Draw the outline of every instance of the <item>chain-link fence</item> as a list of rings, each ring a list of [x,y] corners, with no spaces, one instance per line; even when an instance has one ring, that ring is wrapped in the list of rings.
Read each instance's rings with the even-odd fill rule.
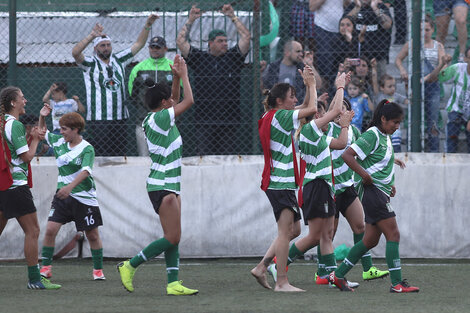
[[[445,108],[453,86],[433,80],[423,86],[423,100],[418,106],[419,120],[411,119],[411,94],[407,77],[411,70],[411,50],[401,49],[410,38],[409,18],[413,12],[404,0],[380,3],[362,0],[360,7],[354,1],[330,0],[309,12],[309,0],[273,1],[236,1],[231,3],[235,15],[220,12],[225,1],[197,1],[203,15],[191,23],[189,33],[178,40],[178,34],[187,26],[192,1],[140,1],[137,5],[116,1],[101,1],[97,4],[77,3],[70,1],[50,1],[46,4],[18,2],[16,10],[16,23],[10,22],[7,4],[0,5],[0,39],[3,47],[0,51],[0,79],[2,86],[14,84],[20,87],[28,100],[27,113],[37,115],[44,100],[52,101],[65,109],[78,109],[73,101],[64,105],[58,89],[47,94],[53,83],[64,82],[67,86],[66,98],[78,99],[85,108],[83,115],[88,122],[83,136],[93,144],[98,155],[146,155],[146,145],[140,124],[148,112],[141,98],[150,82],[172,82],[168,61],[154,57],[166,47],[166,58],[172,60],[176,53],[185,55],[190,71],[190,78],[195,100],[193,107],[178,118],[176,122],[184,141],[183,155],[240,154],[261,154],[256,123],[263,111],[261,89],[270,87],[277,82],[288,82],[296,87],[298,100],[302,101],[304,88],[296,72],[303,62],[313,64],[318,72],[318,91],[333,96],[335,76],[338,70],[351,70],[356,78],[345,90],[357,113],[353,124],[364,130],[378,102],[384,98],[398,102],[403,106],[406,117],[400,133],[394,137],[397,148],[407,151],[410,147],[411,130],[418,136],[424,151],[446,151],[447,115]],[[94,58],[93,42],[88,43],[82,53],[85,57],[80,68],[71,53],[75,46],[91,33],[96,22],[103,26],[103,33],[110,37],[114,56],[108,65],[99,54]],[[432,38],[432,45],[425,39],[422,66],[423,77],[439,65],[440,53]],[[157,11],[160,18],[150,27],[144,46],[132,58],[128,58],[145,29],[148,16]],[[458,131],[456,151],[466,151],[464,122],[456,125]],[[217,42],[208,38],[214,29],[221,30],[220,36],[228,38],[226,46],[216,47]],[[456,46],[456,40],[449,35],[445,48],[448,52]],[[246,35],[244,28],[250,33],[249,48],[245,49]],[[8,40],[9,35],[16,30],[16,42]],[[151,48],[149,40],[159,35],[165,40],[156,39]],[[397,56],[401,57],[399,69],[394,64]],[[431,0],[425,9],[433,14]],[[415,130],[411,121],[421,124]],[[49,118],[49,129],[56,127]],[[12,48],[16,48],[16,55],[11,58]],[[297,46],[291,39],[297,40],[302,46]]]

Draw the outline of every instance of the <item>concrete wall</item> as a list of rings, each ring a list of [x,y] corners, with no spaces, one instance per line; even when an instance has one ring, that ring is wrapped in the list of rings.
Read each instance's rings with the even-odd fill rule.
[[[180,245],[181,257],[218,257],[259,256],[264,254],[277,232],[276,224],[271,207],[264,193],[259,188],[263,162],[262,156],[183,158],[182,193],[182,239]],[[470,213],[467,194],[470,174],[470,155],[457,154],[453,155],[415,153],[417,154],[396,154],[408,163],[406,170],[396,169],[397,195],[392,201],[401,233],[400,253],[402,257],[457,258],[470,258],[470,230],[464,223],[470,219]],[[96,158],[94,172],[104,225],[100,229],[106,257],[131,257],[152,241],[162,236],[162,232],[158,217],[154,212],[145,189],[145,181],[150,163],[148,158]],[[56,187],[57,171],[54,158],[39,158],[32,161],[34,182],[33,192],[41,228],[40,243],[41,248],[50,204]],[[14,259],[23,258],[23,234],[16,220],[10,220],[0,239],[0,259]],[[344,243],[349,246],[353,244],[352,234],[345,220],[341,217],[339,230],[333,244],[338,245]],[[62,228],[57,239],[56,252],[75,234],[74,225],[70,223]],[[385,238],[372,252],[374,256],[385,256]],[[84,256],[90,256],[89,246],[85,243]],[[307,229],[303,226],[301,237],[307,233]],[[75,250],[69,255],[77,255]]]

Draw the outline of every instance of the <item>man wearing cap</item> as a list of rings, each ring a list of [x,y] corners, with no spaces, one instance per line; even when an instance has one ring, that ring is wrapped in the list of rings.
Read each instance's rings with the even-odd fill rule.
[[[150,39],[148,48],[150,57],[138,63],[132,70],[129,77],[128,87],[132,102],[135,106],[136,110],[136,135],[138,152],[140,156],[148,156],[148,149],[143,129],[141,125],[149,110],[144,103],[144,98],[146,90],[157,82],[166,82],[171,87],[173,78],[170,65],[173,65],[173,61],[165,57],[167,50],[166,42],[164,38],[160,36],[156,36]]]
[[[112,52],[111,38],[103,32],[104,28],[101,24],[97,23],[89,34],[74,46],[72,54],[78,66],[82,69],[86,91],[87,115],[87,125],[92,137],[90,139],[98,156],[110,156],[125,155],[127,142],[126,120],[129,116],[128,111],[124,103],[126,96],[124,80],[125,74],[125,66],[131,62],[134,55],[138,53],[145,44],[152,25],[158,16],[152,13],[147,20],[135,43],[129,48],[116,53]],[[94,55],[85,57],[82,51],[93,41]]]
[[[208,39],[209,51],[203,51],[190,45],[188,40],[191,28],[195,20],[201,16],[202,11],[194,5],[190,10],[188,20],[177,36],[177,45],[191,70],[193,75],[192,85],[194,86],[195,110],[196,127],[195,131],[198,142],[198,151],[199,155],[216,154],[240,154],[240,150],[236,147],[234,138],[241,127],[240,91],[241,71],[250,46],[251,35],[249,31],[238,18],[230,4],[225,4],[222,8],[222,13],[231,19],[235,26],[239,35],[239,42],[233,47],[228,50],[227,35],[223,30],[215,29],[210,32]]]

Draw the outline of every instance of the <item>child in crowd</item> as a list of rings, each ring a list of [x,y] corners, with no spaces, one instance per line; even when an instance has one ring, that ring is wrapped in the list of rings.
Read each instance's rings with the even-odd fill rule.
[[[347,86],[347,98],[350,102],[353,110],[355,114],[351,124],[355,126],[360,130],[364,131],[363,127],[362,127],[364,112],[372,112],[374,108],[372,101],[370,101],[369,97],[364,91],[364,86],[359,77],[354,76],[351,80]]]
[[[379,82],[379,88],[380,92],[375,99],[379,102],[385,99],[391,102],[394,102],[400,105],[404,111],[406,116],[407,109],[408,103],[408,99],[404,96],[396,92],[396,81],[393,77],[388,74],[381,75]],[[395,152],[401,152],[402,136],[402,125],[391,137],[393,147]]]
[[[67,113],[74,112],[84,113],[85,109],[78,96],[74,95],[71,99],[66,97],[67,91],[67,84],[64,82],[55,82],[51,86],[45,94],[43,98],[43,102],[49,104],[52,110],[53,133],[60,134],[60,129],[59,120],[63,115]]]

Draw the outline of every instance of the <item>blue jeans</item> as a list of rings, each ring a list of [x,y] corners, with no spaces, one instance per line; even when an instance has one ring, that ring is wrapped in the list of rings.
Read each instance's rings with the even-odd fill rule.
[[[447,133],[447,153],[453,153],[457,152],[458,142],[458,137],[460,133],[462,126],[465,128],[465,132],[467,144],[467,151],[470,151],[470,133],[466,129],[466,122],[464,118],[462,113],[452,111],[448,114]]]
[[[425,110],[426,132],[427,141],[426,150],[430,152],[438,152],[439,148],[439,131],[438,126],[440,94],[440,90],[439,83],[434,82],[425,84],[425,91],[424,102]]]

